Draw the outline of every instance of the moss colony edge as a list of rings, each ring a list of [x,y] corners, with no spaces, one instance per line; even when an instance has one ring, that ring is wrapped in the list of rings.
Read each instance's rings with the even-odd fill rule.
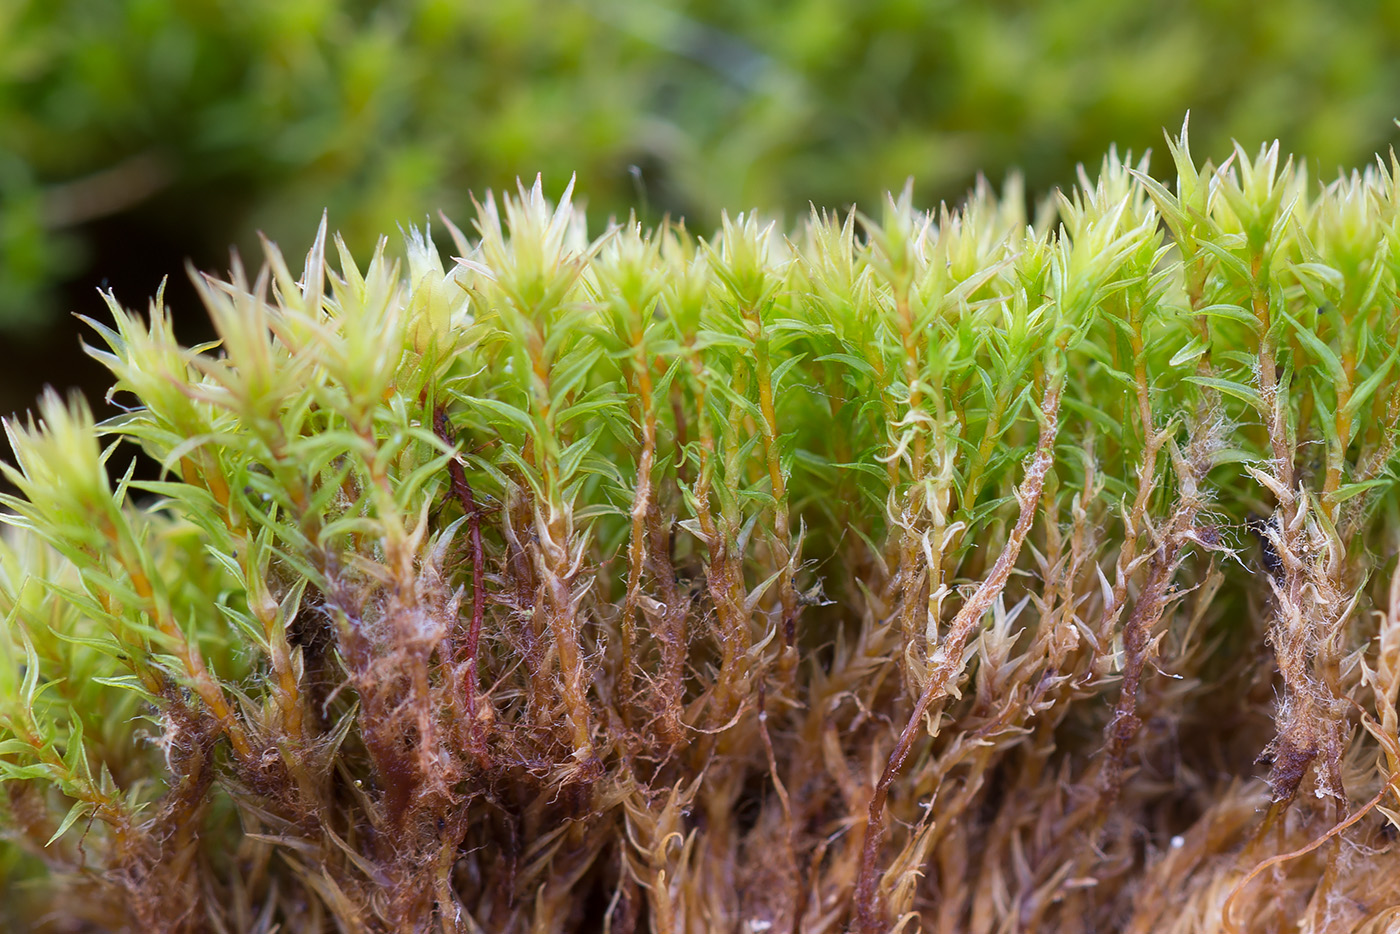
[[[905,192],[878,217],[816,215],[789,235],[742,215],[705,240],[678,226],[614,225],[590,241],[581,214],[533,189],[479,206],[471,236],[450,225],[454,265],[414,230],[397,262],[380,250],[364,269],[321,230],[297,279],[271,243],[260,273],[196,278],[220,341],[182,348],[159,297],[143,318],[109,300],[113,323],[91,322],[124,413],[97,425],[84,403],[45,396],[36,418],[5,425],[14,454],[0,562],[1,919],[12,929],[252,932],[741,931],[1383,931],[1399,911],[1400,520],[1393,469],[1400,430],[1400,164],[1392,159],[1320,187],[1274,146],[1197,168],[1183,136],[1171,142],[1175,191],[1116,155],[1028,224],[1021,192],[977,189],[962,209],[922,213]],[[122,471],[133,444],[162,465],[158,481]]]

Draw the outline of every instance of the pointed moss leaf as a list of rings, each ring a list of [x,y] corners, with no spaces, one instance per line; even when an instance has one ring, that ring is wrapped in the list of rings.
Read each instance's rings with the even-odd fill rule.
[[[1370,399],[1385,381],[1392,366],[1396,361],[1399,348],[1389,356],[1368,376],[1356,387],[1343,409],[1347,417],[1353,417]]]
[[[1336,292],[1340,292],[1345,287],[1345,277],[1336,269],[1319,262],[1292,263],[1291,269],[1296,273],[1307,279],[1330,288]]]
[[[598,428],[588,435],[570,444],[561,452],[559,460],[559,472],[561,481],[566,482],[577,472],[584,458],[596,443],[603,432],[603,428]]]
[[[777,392],[787,374],[806,358],[806,353],[799,353],[792,356],[773,369],[770,376],[771,383],[773,390]]]
[[[1258,331],[1260,324],[1258,318],[1251,312],[1240,304],[1220,303],[1205,306],[1195,312],[1197,314],[1234,321],[1247,325],[1253,330]]]
[[[1301,323],[1286,310],[1280,308],[1280,314],[1292,327],[1297,338],[1311,353],[1325,365],[1335,385],[1340,387],[1349,381],[1341,361],[1334,350],[1317,336],[1315,332]]]
[[[1394,478],[1387,476],[1340,486],[1330,498],[1335,502],[1343,502],[1369,491],[1392,486],[1395,482]]]
[[[619,415],[625,414],[626,403],[607,387],[600,387],[597,391],[591,392],[583,400],[572,404],[560,414],[556,420],[556,426],[561,428],[579,419],[603,413],[616,409]]]
[[[550,377],[550,394],[556,406],[562,406],[571,394],[587,379],[597,375],[597,364],[603,354],[600,348],[594,348],[587,352],[573,354],[568,361],[557,367]]]
[[[1224,394],[1243,401],[1262,414],[1266,414],[1262,396],[1257,389],[1237,382],[1219,378],[1193,375],[1186,377],[1186,381],[1213,389]]]
[[[1210,348],[1207,342],[1197,335],[1170,358],[1169,365],[1173,367],[1182,366],[1198,358]]]
[[[54,833],[45,844],[46,847],[51,845],[65,834],[78,820],[82,819],[95,812],[97,805],[86,801],[77,801],[69,810]]]
[[[153,705],[159,703],[159,699],[148,691],[142,681],[136,675],[118,675],[120,676],[96,677],[92,679],[93,683],[116,688],[132,693],[146,702]]]
[[[495,398],[479,396],[466,396],[463,401],[487,411],[528,432],[533,429],[533,421],[527,412],[517,407]]]
[[[698,349],[707,349],[715,347],[728,347],[743,350],[749,350],[754,342],[744,335],[726,333],[713,330],[704,330],[697,336],[696,345]]]

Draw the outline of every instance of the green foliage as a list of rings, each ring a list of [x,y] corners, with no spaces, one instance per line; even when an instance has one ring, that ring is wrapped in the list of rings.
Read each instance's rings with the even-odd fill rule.
[[[1096,159],[1110,140],[1141,150],[1192,109],[1209,153],[1226,153],[1229,136],[1282,139],[1327,167],[1357,162],[1383,144],[1393,110],[1400,24],[1390,3],[1289,0],[1265,8],[1245,0],[1128,5],[1097,0],[1062,0],[1049,4],[818,0],[782,3],[511,0],[502,3],[171,0],[5,0],[0,14],[0,321],[9,327],[39,320],[53,305],[50,284],[83,268],[88,232],[72,230],[97,217],[134,213],[184,251],[213,256],[260,228],[281,239],[299,233],[309,215],[329,204],[356,253],[427,204],[462,204],[469,186],[501,188],[540,171],[557,180],[577,170],[597,217],[646,199],[655,221],[666,210],[710,227],[724,207],[749,206],[796,215],[808,205],[869,204],[913,174],[935,199],[958,195],[979,169],[997,178],[1019,165],[1036,191],[1071,182],[1076,162]]]
[[[1316,838],[1353,805],[1365,817],[1400,779],[1394,699],[1400,678],[1396,444],[1400,437],[1400,162],[1382,163],[1319,188],[1274,146],[1197,167],[1184,134],[1168,144],[1179,174],[1174,191],[1116,153],[1029,221],[1018,184],[999,197],[982,183],[959,210],[920,211],[907,188],[876,217],[816,213],[789,234],[753,215],[724,216],[714,237],[629,221],[590,231],[582,212],[533,188],[479,205],[471,236],[450,225],[452,264],[416,229],[396,260],[382,241],[366,265],[323,222],[298,278],[270,242],[262,269],[196,282],[219,339],[201,348],[178,345],[160,295],[143,318],[108,300],[112,323],[91,322],[125,414],[96,425],[85,402],[46,396],[28,422],[12,421],[0,569],[0,772],[6,887],[33,884],[11,923],[62,926],[70,920],[166,930],[420,931],[616,929],[885,930],[890,924],[1014,925],[1031,913],[1056,930],[1155,929],[1181,914],[1333,918],[1353,884],[1394,877],[1396,850],[1373,817],[1335,831],[1371,855],[1348,876],[1297,861],[1252,888],[1250,869]],[[161,466],[155,479],[123,466],[133,445]],[[1269,775],[1255,779],[1249,760],[1267,745]],[[1400,902],[1377,887],[1369,912]],[[1187,845],[1185,863],[1153,854]]]

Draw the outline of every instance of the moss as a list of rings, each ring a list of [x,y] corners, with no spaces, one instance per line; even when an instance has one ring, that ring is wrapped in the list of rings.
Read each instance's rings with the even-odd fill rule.
[[[1249,930],[1380,926],[1399,903],[1389,794],[1399,774],[1400,598],[1394,457],[1399,428],[1400,167],[1394,160],[1319,188],[1273,147],[1197,168],[1183,136],[1171,141],[1176,191],[1116,155],[1028,222],[1020,193],[977,189],[961,209],[921,212],[906,191],[877,218],[815,216],[788,236],[750,216],[727,219],[713,238],[622,223],[591,239],[582,215],[533,189],[479,206],[472,237],[447,224],[457,258],[448,266],[424,233],[361,267],[322,225],[298,279],[271,243],[259,274],[196,279],[220,341],[182,348],[160,298],[140,317],[109,301],[112,323],[91,322],[125,414],[97,424],[82,401],[41,400],[37,419],[6,424],[14,454],[0,560],[0,742],[7,921],[34,930],[312,931],[709,930]],[[161,465],[157,476],[122,467],[134,447]]]

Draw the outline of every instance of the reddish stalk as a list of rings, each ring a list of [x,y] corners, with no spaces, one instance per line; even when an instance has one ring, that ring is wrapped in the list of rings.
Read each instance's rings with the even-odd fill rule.
[[[651,477],[655,458],[657,419],[650,368],[647,363],[640,326],[632,338],[636,349],[633,363],[642,433],[642,449],[639,457],[631,519],[628,580],[621,621],[621,657],[617,680],[617,701],[623,722],[628,724],[636,647],[636,616],[641,588],[641,576],[646,560],[646,519],[652,508]]]
[[[477,668],[477,658],[484,615],[485,586],[484,581],[484,558],[481,534],[481,510],[477,503],[461,462],[454,455],[449,461],[448,466],[452,489],[467,519],[472,562],[472,604],[471,619],[463,652],[466,669],[463,693],[473,750],[479,755],[484,754],[485,744],[477,714],[479,679]],[[435,413],[435,426],[438,437],[450,448],[455,447],[455,441],[445,409],[440,406]]]
[[[782,631],[786,650],[795,649],[798,607],[793,579],[788,495],[778,447],[778,421],[774,403],[769,343],[760,309],[753,309],[752,316],[745,314],[757,332],[754,342],[757,378],[766,464],[775,505],[774,514],[774,558],[780,569],[779,587],[782,610]],[[795,662],[792,651],[786,651],[779,665],[785,680],[791,677]]]
[[[684,728],[683,717],[684,684],[687,649],[686,618],[689,610],[687,601],[683,601],[677,585],[671,554],[670,528],[653,511],[649,519],[652,543],[647,555],[659,589],[662,602],[661,623],[654,636],[659,644],[661,660],[661,690],[662,730],[667,744],[675,744],[681,740]]]

